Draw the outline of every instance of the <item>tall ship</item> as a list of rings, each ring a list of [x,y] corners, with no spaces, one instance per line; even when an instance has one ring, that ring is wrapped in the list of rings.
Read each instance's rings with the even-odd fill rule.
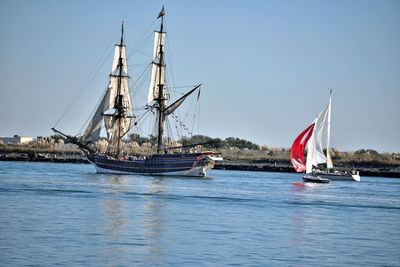
[[[120,43],[116,44],[108,88],[98,105],[83,135],[79,137],[66,134],[52,127],[54,132],[63,136],[79,147],[90,163],[94,165],[98,173],[118,173],[152,175],[176,175],[206,177],[207,171],[214,167],[215,160],[223,160],[210,151],[202,152],[184,152],[170,153],[164,137],[165,122],[168,116],[172,115],[190,95],[199,89],[201,85],[197,85],[170,104],[168,104],[168,94],[165,78],[165,42],[164,19],[165,13],[163,7],[157,18],[160,22],[160,29],[154,32],[154,40],[153,59],[151,63],[151,75],[146,107],[155,117],[157,131],[156,135],[155,152],[149,155],[138,155],[134,157],[124,154],[123,149],[123,139],[131,129],[136,117],[133,112],[130,90],[128,84],[129,79],[127,62],[126,49],[124,42],[124,26],[122,22]],[[99,139],[103,124],[106,131],[107,149],[105,153],[99,152],[92,144]]]
[[[291,161],[293,166],[297,172],[303,172],[303,180],[309,182],[315,182],[324,183],[332,180],[351,181],[360,181],[360,177],[359,172],[354,170],[348,171],[338,171],[333,169],[333,165],[329,150],[330,142],[331,114],[331,106],[332,90],[330,90],[329,104],[319,113],[310,126],[307,127],[295,140],[291,149]],[[324,154],[322,142],[325,125],[326,127],[326,155]],[[304,158],[304,153],[306,145],[308,145],[307,158],[305,162]],[[318,169],[318,164],[326,164],[325,170]]]

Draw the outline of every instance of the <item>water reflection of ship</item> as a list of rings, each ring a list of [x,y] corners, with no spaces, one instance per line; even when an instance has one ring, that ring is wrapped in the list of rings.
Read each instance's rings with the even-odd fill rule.
[[[165,250],[162,240],[165,231],[166,223],[164,212],[165,208],[165,202],[161,196],[165,191],[165,180],[161,177],[145,180],[146,184],[144,186],[145,192],[132,193],[132,178],[128,176],[110,175],[105,182],[106,186],[103,188],[103,192],[107,195],[101,204],[102,212],[104,216],[104,224],[100,229],[101,234],[105,237],[103,249],[101,256],[102,260],[113,260],[112,265],[129,265],[129,259],[133,254],[138,255],[149,255],[144,260],[152,265],[161,262],[161,258]],[[131,194],[135,195],[134,202],[131,197],[125,198]],[[139,196],[139,200],[137,202],[137,196]]]
[[[158,258],[157,254],[160,256],[164,254],[165,249],[162,244],[162,238],[165,231],[166,223],[164,212],[166,204],[160,196],[164,194],[165,190],[165,182],[164,178],[156,178],[149,181],[149,193],[145,195],[146,200],[147,200],[143,207],[144,211],[148,216],[144,216],[145,232],[150,244],[149,252],[152,256],[152,264],[157,264]]]
[[[127,247],[119,245],[124,242],[126,229],[130,224],[126,217],[126,207],[124,201],[122,201],[119,195],[126,190],[126,186],[130,183],[130,178],[126,176],[110,175],[106,181],[107,187],[103,188],[103,193],[114,195],[110,197],[106,197],[104,202],[101,203],[102,211],[104,215],[104,225],[101,229],[102,235],[105,237],[103,250],[101,255],[102,257],[102,261],[107,260],[113,260],[112,264],[125,265],[129,264],[127,256],[129,253]]]

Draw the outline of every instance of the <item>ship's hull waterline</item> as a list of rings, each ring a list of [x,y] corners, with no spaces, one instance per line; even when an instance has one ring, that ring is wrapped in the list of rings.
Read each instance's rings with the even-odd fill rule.
[[[98,173],[129,174],[154,175],[170,175],[174,176],[179,175],[193,177],[206,177],[207,171],[213,168],[215,160],[219,160],[220,158],[216,157],[212,154],[195,153],[193,154],[169,154],[153,155],[137,159],[133,158],[129,158],[122,160],[115,159],[104,155],[97,154],[91,155],[87,155],[88,160],[94,165]]]

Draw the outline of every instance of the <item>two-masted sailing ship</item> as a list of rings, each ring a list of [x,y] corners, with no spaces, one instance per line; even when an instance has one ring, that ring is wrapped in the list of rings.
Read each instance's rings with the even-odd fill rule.
[[[153,175],[173,175],[196,176],[204,177],[209,169],[213,168],[215,160],[222,160],[212,152],[194,153],[167,153],[167,148],[164,142],[164,123],[167,117],[173,113],[184,101],[193,92],[199,89],[200,85],[196,86],[173,103],[168,106],[167,91],[165,79],[165,54],[164,44],[165,40],[164,23],[164,7],[156,19],[161,19],[160,30],[155,32],[151,77],[147,102],[147,106],[155,111],[157,128],[156,154],[132,158],[123,156],[122,138],[130,131],[134,117],[128,82],[128,73],[126,51],[124,43],[124,27],[122,23],[120,43],[115,46],[115,50],[108,88],[96,110],[82,137],[71,136],[63,133],[53,127],[53,131],[64,136],[77,145],[83,151],[89,162],[93,164],[99,173],[121,173]],[[103,122],[106,130],[108,146],[107,153],[99,153],[91,145],[94,141],[99,140]]]
[[[331,102],[332,90],[330,90],[330,96],[328,105],[319,113],[310,126],[307,127],[295,140],[291,149],[291,158],[292,164],[296,171],[297,172],[305,172],[303,175],[303,180],[309,182],[313,182],[324,183],[332,181],[330,180],[355,181],[360,181],[360,176],[358,171],[347,171],[341,172],[333,169],[333,165],[329,151],[330,141],[331,111]],[[322,143],[322,139],[325,126],[326,124],[326,156],[324,153]],[[317,169],[319,164],[326,164],[326,170],[321,170]],[[304,159],[304,152],[307,144],[308,144],[307,159],[305,163]]]

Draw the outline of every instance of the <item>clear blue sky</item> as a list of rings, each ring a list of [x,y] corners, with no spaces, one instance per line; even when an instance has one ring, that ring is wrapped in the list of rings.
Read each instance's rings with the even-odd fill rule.
[[[217,1],[213,0],[195,1],[77,1],[45,1],[1,0],[0,5],[0,82],[0,136],[45,136],[53,134],[50,129],[61,115],[103,53],[105,47],[120,29],[121,20],[125,21],[127,46],[133,46],[153,21],[164,3],[170,44],[173,48],[174,78],[181,84],[203,83],[200,134],[224,138],[232,136],[250,140],[261,145],[290,147],[299,133],[307,127],[328,102],[328,87],[333,88],[332,111],[332,145],[344,151],[369,148],[384,152],[400,152],[400,1],[375,0],[331,1],[263,1]],[[98,92],[105,88],[111,65],[111,57],[90,86],[89,92],[97,92],[95,99],[87,101],[88,107],[81,107],[81,114],[65,120],[63,129],[75,134],[79,130],[98,98]]]

